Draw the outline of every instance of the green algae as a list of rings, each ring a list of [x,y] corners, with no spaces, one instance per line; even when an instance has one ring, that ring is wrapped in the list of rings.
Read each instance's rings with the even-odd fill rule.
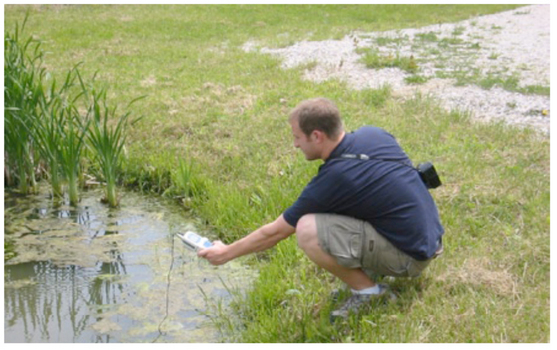
[[[196,230],[195,219],[186,216],[182,208],[159,199],[128,192],[123,195],[120,208],[110,209],[98,202],[99,194],[96,190],[84,193],[78,207],[70,207],[63,202],[56,205],[43,187],[36,196],[14,197],[5,194],[5,242],[11,243],[11,253],[5,252],[5,342],[219,342],[219,334],[210,322],[211,315],[206,304],[212,300],[218,302],[232,298],[223,283],[241,288],[248,287],[256,273],[238,261],[219,267],[212,266],[184,247],[174,234],[187,230]]]

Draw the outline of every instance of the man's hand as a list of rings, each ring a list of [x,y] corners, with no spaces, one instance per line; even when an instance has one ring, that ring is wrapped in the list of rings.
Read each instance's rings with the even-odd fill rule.
[[[198,251],[197,256],[204,258],[209,261],[213,265],[221,265],[226,263],[230,260],[227,256],[227,250],[228,246],[224,244],[220,241],[214,241],[212,247],[204,249]]]
[[[251,253],[265,250],[270,248],[277,244],[280,240],[284,239],[291,235],[295,231],[294,227],[290,226],[284,219],[281,214],[275,221],[259,228],[241,239],[234,242],[229,245],[225,245],[220,241],[214,241],[212,247],[200,250],[197,254],[199,257],[207,259],[212,265],[221,265],[238,257]]]

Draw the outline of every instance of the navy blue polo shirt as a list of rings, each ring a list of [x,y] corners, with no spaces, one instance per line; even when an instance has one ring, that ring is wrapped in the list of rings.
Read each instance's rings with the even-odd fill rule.
[[[431,195],[416,170],[411,167],[412,163],[392,135],[379,127],[365,126],[352,133],[346,133],[343,139],[320,168],[317,175],[307,185],[295,203],[283,213],[283,217],[291,226],[296,227],[297,222],[303,215],[313,213],[333,213],[357,218],[368,222],[397,248],[418,260],[425,260],[433,256],[437,247],[437,242],[444,232],[440,222],[437,208]],[[337,158],[342,154],[364,154],[372,158],[396,160],[397,162],[373,159],[366,160]],[[404,166],[398,162],[402,162],[411,166]]]

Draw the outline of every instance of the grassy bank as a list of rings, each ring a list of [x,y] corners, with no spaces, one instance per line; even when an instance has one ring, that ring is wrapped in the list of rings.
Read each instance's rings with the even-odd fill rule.
[[[283,242],[268,253],[254,257],[254,264],[260,264],[260,276],[247,296],[236,304],[236,316],[214,318],[229,341],[264,342],[348,342],[549,342],[549,140],[537,137],[534,133],[495,125],[475,125],[464,114],[444,112],[425,97],[406,102],[395,100],[388,89],[353,91],[337,80],[318,84],[301,80],[301,69],[282,70],[278,59],[241,50],[241,45],[251,39],[272,46],[284,46],[300,40],[339,38],[353,30],[376,31],[456,21],[513,7],[509,6],[384,6],[5,6],[5,28],[10,28],[30,10],[27,31],[43,42],[42,47],[49,52],[43,59],[44,67],[56,78],[80,61],[84,78],[98,72],[96,81],[107,88],[109,103],[126,103],[139,96],[148,96],[130,107],[132,114],[144,117],[129,130],[122,184],[179,198],[187,208],[206,221],[205,234],[231,242],[277,216],[294,201],[319,164],[306,162],[293,147],[286,117],[291,108],[306,97],[325,96],[339,103],[348,130],[367,124],[382,126],[395,135],[414,161],[431,160],[437,165],[445,184],[434,192],[447,233],[445,257],[435,262],[421,279],[396,281],[392,284],[400,299],[391,305],[376,305],[369,314],[334,327],[328,324],[329,293],[338,283],[312,265],[297,248],[294,237]]]

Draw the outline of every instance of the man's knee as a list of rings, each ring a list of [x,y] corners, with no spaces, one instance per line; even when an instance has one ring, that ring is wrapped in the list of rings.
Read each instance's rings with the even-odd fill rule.
[[[299,247],[303,249],[317,242],[317,227],[314,214],[308,214],[301,217],[298,222],[296,226],[296,235]]]

